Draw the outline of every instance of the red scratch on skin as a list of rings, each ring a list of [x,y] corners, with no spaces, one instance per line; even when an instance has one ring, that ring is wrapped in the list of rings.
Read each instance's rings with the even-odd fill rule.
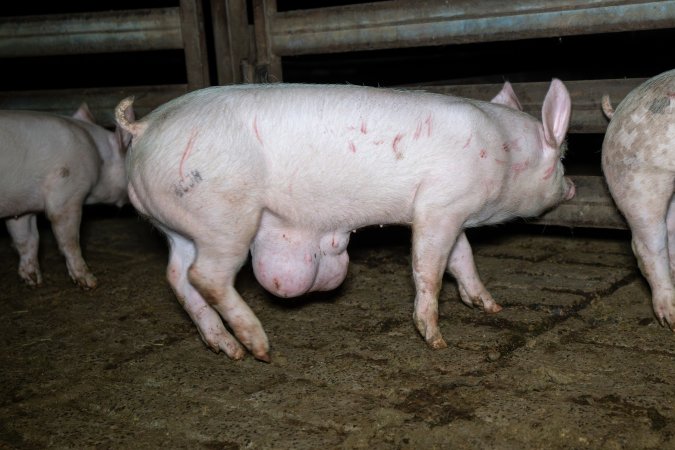
[[[516,138],[508,142],[505,142],[502,147],[505,152],[508,152],[512,150],[518,150],[518,145],[517,145],[520,138]]]
[[[261,138],[261,137],[257,124],[257,116],[255,116],[253,120],[253,129],[257,139],[261,145],[264,145],[263,141]]]
[[[398,133],[395,137],[392,143],[392,148],[395,155],[395,158],[398,160],[402,159],[403,156],[398,146],[400,142],[404,136],[404,134],[400,133]]]
[[[179,166],[179,172],[180,180],[184,181],[183,168],[185,162],[192,150],[195,137],[196,137],[197,131],[196,129],[193,129],[181,159]]]
[[[430,137],[432,132],[432,128],[433,120],[431,115],[429,115],[426,119],[424,123],[426,124],[427,128],[427,136]]]
[[[422,131],[423,123],[421,122],[419,122],[413,136],[413,139],[416,140],[420,137]]]
[[[487,153],[485,149],[481,149],[480,152],[480,158],[484,159],[485,157],[486,159]]]
[[[352,153],[355,153],[356,151],[356,147],[353,141],[349,141],[349,147]]]
[[[380,145],[384,143],[384,140],[380,140],[372,142],[376,145]]]
[[[472,135],[470,135],[465,144],[463,147],[465,149],[469,146],[472,140]],[[481,150],[481,155],[484,154],[484,149]]]
[[[508,162],[504,160],[495,159],[495,162],[500,165],[504,165]]]
[[[367,134],[367,126],[365,121],[362,121],[361,125],[360,130],[362,134]]]
[[[544,175],[543,180],[545,180],[549,179],[552,175],[555,169],[556,164],[553,164],[552,166],[545,171]]]
[[[514,177],[518,175],[529,167],[529,160],[527,160],[522,162],[513,164],[510,169],[514,172]]]

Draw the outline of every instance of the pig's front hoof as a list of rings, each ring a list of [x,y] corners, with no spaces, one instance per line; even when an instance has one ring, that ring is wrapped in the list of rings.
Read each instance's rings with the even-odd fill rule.
[[[83,276],[80,276],[73,278],[73,281],[81,288],[85,290],[94,290],[97,286],[97,281],[96,277],[92,274],[88,273]]]
[[[37,267],[34,264],[28,263],[19,266],[19,275],[24,282],[29,286],[34,287],[40,286],[42,283],[42,275]]]
[[[33,287],[39,287],[42,283],[42,277],[39,271],[25,271],[19,270],[19,275],[28,286]]]

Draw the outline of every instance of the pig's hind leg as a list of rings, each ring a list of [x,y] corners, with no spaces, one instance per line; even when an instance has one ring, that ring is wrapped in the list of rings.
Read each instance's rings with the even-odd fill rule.
[[[38,258],[39,236],[37,226],[36,214],[27,214],[19,217],[7,219],[6,225],[14,246],[19,254],[20,260],[18,272],[21,278],[29,285],[36,286],[42,284],[42,276],[39,267]]]
[[[267,337],[258,319],[236,290],[234,284],[236,275],[248,256],[249,248],[258,227],[261,212],[256,210],[254,197],[227,211],[215,208],[199,211],[198,223],[200,229],[190,234],[196,247],[196,259],[188,271],[188,279],[210,306],[214,308],[225,320],[239,341],[259,360],[269,361],[269,346]]]
[[[160,226],[166,234],[170,245],[170,255],[167,270],[167,278],[178,300],[196,325],[203,340],[208,346],[216,352],[222,350],[232,359],[238,360],[244,358],[245,350],[239,343],[227,330],[217,312],[211,307],[188,281],[188,270],[195,258],[195,246],[191,241],[179,235]]]
[[[451,253],[448,264],[448,270],[457,280],[460,296],[463,302],[468,305],[481,307],[485,312],[492,313],[498,313],[502,308],[494,300],[481,281],[476,268],[471,248],[465,233],[463,231],[458,238]]]
[[[651,286],[653,308],[656,316],[662,325],[668,324],[671,329],[675,329],[675,289],[671,272],[671,263],[669,253],[670,241],[667,228],[673,228],[673,219],[668,211],[673,193],[673,185],[675,178],[672,173],[650,171],[646,172],[632,170],[629,177],[621,177],[617,180],[610,175],[608,179],[615,201],[627,220],[632,233],[632,246],[642,272]]]

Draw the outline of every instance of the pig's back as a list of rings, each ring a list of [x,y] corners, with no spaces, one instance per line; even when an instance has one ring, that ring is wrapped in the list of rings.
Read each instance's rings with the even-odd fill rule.
[[[201,180],[223,177],[222,184],[232,183],[232,178],[241,175],[243,184],[250,188],[253,183],[264,183],[266,208],[293,221],[309,220],[313,217],[330,217],[335,221],[361,226],[359,211],[368,211],[369,220],[388,222],[405,222],[411,218],[413,200],[422,180],[437,176],[452,179],[460,191],[468,162],[458,150],[468,141],[476,115],[484,114],[473,102],[441,95],[348,86],[271,85],[263,87],[242,86],[209,88],[183,97],[160,108],[147,117],[148,128],[138,143],[134,142],[128,170],[132,180],[140,167],[164,171],[152,178],[177,181],[197,168]],[[256,165],[256,175],[252,176],[245,168]]]
[[[92,143],[89,135],[75,124],[73,119],[54,115],[23,111],[0,111],[0,182],[2,194],[0,198],[0,217],[19,215],[24,213],[44,210],[44,197],[58,187],[60,181],[80,184],[93,184],[97,175],[97,155],[92,153]]]

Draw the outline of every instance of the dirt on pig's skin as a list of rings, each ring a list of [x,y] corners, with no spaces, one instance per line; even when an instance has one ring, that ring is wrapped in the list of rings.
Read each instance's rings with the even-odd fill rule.
[[[489,290],[505,309],[496,316],[463,306],[452,278],[446,277],[440,299],[441,329],[450,347],[435,351],[427,348],[411,322],[413,290],[410,267],[410,237],[408,229],[389,227],[358,231],[352,238],[350,273],[337,291],[286,301],[267,294],[255,281],[248,265],[241,272],[236,286],[263,323],[273,348],[270,365],[249,357],[236,362],[208,350],[165,282],[167,252],[163,237],[130,211],[85,215],[82,240],[85,256],[101,284],[95,291],[83,291],[72,285],[48,227],[41,227],[41,261],[45,279],[42,288],[24,287],[15,271],[18,261],[6,234],[0,234],[0,448],[203,448],[207,449],[304,448],[602,449],[675,448],[675,337],[653,319],[648,287],[636,268],[627,233],[592,232],[504,226],[470,231],[479,270]]]

